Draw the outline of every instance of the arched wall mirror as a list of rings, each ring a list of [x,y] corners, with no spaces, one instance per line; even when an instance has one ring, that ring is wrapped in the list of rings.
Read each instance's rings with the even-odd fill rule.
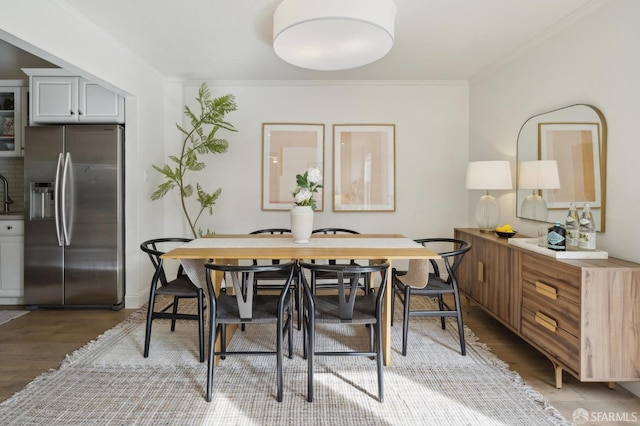
[[[518,135],[517,148],[517,202],[516,211],[518,217],[545,222],[564,221],[571,202],[575,202],[580,213],[585,203],[589,203],[599,232],[605,231],[606,194],[606,163],[607,125],[603,114],[595,107],[583,104],[576,104],[537,115],[530,118],[524,123]],[[541,176],[530,176],[531,170],[541,171]],[[556,165],[558,180],[550,179],[555,172]],[[554,166],[552,172],[545,168],[550,165]],[[532,199],[539,204],[531,204]]]

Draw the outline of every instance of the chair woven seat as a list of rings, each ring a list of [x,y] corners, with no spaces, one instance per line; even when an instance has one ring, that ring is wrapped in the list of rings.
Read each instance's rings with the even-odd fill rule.
[[[156,291],[156,295],[163,295],[181,297],[187,298],[192,297],[197,297],[198,287],[186,276],[181,276],[163,286],[159,287]]]
[[[455,291],[450,284],[441,278],[430,272],[428,280],[428,284],[424,287],[420,288],[411,287],[411,293],[417,295],[436,296],[439,294],[453,294]],[[404,290],[405,286],[402,280],[402,276],[398,276],[398,281],[395,282],[396,286]]]
[[[217,299],[217,321],[232,324],[252,323],[269,324],[275,324],[277,321],[279,296],[257,295],[253,297],[253,309],[251,318],[241,318],[236,296],[222,294]]]
[[[358,297],[355,301],[351,319],[340,318],[340,303],[337,296],[317,296],[314,298],[315,306],[315,315],[318,322],[329,324],[347,323],[362,324],[376,323],[375,300],[376,296],[373,292],[366,295]]]

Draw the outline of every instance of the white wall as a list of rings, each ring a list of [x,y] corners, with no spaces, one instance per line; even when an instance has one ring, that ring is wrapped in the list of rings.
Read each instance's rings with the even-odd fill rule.
[[[165,82],[163,77],[124,48],[63,2],[44,0],[23,0],[3,9],[0,15],[0,38],[50,62],[98,82],[126,96],[126,132],[125,136],[126,178],[126,280],[127,286],[126,307],[139,307],[146,301],[152,264],[142,256],[139,245],[142,240],[162,233],[163,211],[152,205],[148,198],[156,183],[151,176],[147,182],[143,182],[143,175],[153,162],[159,162],[164,156],[164,123],[180,119],[180,109],[165,108]]]
[[[640,215],[640,199],[637,195],[638,175],[640,152],[640,26],[638,22],[640,3],[634,0],[617,0],[607,4],[571,27],[547,40],[500,69],[472,81],[470,85],[470,126],[469,159],[506,159],[511,161],[515,170],[517,136],[520,126],[531,116],[560,107],[580,103],[594,105],[602,111],[608,123],[607,196],[606,232],[598,234],[597,247],[608,251],[611,256],[640,263],[640,222],[634,219]],[[537,222],[517,218],[514,193],[505,193],[500,199],[504,221],[510,221],[518,231],[527,235],[535,235]],[[640,396],[640,382],[625,385]],[[477,198],[473,193],[469,198],[469,206],[475,206]]]
[[[389,83],[337,82],[331,83],[309,82],[207,82],[214,96],[234,94],[239,109],[228,117],[239,132],[224,134],[230,145],[228,153],[211,156],[205,171],[196,180],[207,185],[209,192],[221,186],[222,194],[214,210],[214,216],[201,224],[203,229],[210,228],[217,233],[246,233],[264,227],[289,227],[289,213],[285,211],[261,211],[262,122],[320,123],[325,125],[325,209],[315,215],[314,227],[335,226],[352,228],[361,232],[396,232],[415,238],[430,236],[453,236],[453,226],[466,225],[467,197],[464,188],[464,169],[467,161],[468,89],[466,82],[437,82]],[[332,124],[391,123],[396,125],[396,213],[332,213]],[[183,221],[179,223],[172,214],[167,227],[167,233],[188,235]],[[191,107],[196,107],[194,102],[200,82],[194,82],[186,87],[185,96]],[[166,196],[168,209],[177,204],[177,193]],[[177,153],[177,143],[172,153]]]

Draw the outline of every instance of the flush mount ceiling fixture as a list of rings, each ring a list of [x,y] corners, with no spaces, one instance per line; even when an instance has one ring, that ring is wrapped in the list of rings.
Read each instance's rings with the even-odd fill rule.
[[[396,6],[392,0],[283,0],[273,14],[273,44],[276,54],[286,62],[307,69],[328,71],[354,68],[371,63],[385,56],[393,46]]]

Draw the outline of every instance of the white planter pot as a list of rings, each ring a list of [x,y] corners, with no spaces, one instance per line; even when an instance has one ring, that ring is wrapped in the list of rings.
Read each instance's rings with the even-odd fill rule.
[[[290,213],[291,223],[291,227],[294,243],[308,243],[313,229],[313,209],[309,206],[297,206],[297,205],[292,208]]]

